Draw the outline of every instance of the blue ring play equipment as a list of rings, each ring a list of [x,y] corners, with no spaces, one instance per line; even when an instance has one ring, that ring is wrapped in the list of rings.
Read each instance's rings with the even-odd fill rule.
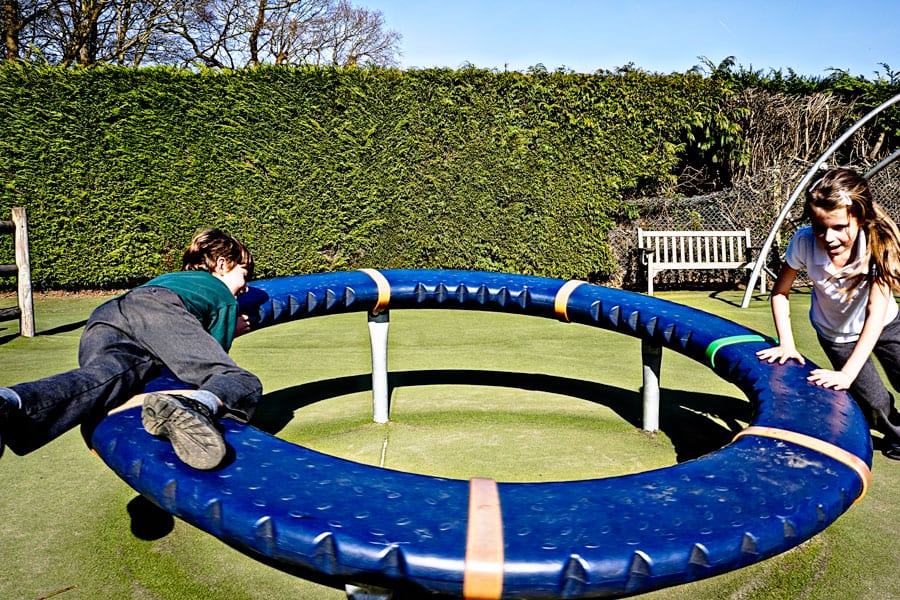
[[[377,586],[420,597],[428,594],[469,598],[590,598],[628,595],[720,574],[782,553],[825,529],[865,493],[873,456],[868,426],[848,394],[821,388],[805,381],[810,366],[767,364],[754,355],[772,341],[740,325],[694,309],[652,297],[580,282],[519,275],[463,271],[361,271],[257,280],[240,301],[257,328],[327,314],[388,309],[443,308],[509,312],[591,325],[647,340],[700,361],[743,390],[755,408],[751,424],[724,448],[676,466],[618,477],[550,483],[496,483],[488,479],[452,480],[363,465],[295,445],[226,418],[225,438],[236,458],[215,472],[196,471],[180,463],[170,446],[142,430],[139,407],[111,414],[93,431],[92,446],[108,465],[133,488],[169,512],[268,564],[323,583]]]

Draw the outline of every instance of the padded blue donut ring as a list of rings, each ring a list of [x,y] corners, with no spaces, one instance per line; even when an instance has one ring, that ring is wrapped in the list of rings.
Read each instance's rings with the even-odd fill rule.
[[[234,460],[215,472],[196,471],[178,461],[169,445],[143,431],[138,407],[109,415],[93,432],[93,448],[131,487],[180,518],[275,567],[330,585],[362,584],[415,593],[474,598],[585,598],[623,596],[717,575],[782,553],[825,529],[865,493],[873,455],[869,431],[860,410],[846,393],[823,389],[805,381],[810,366],[767,364],[754,356],[771,341],[740,325],[694,309],[652,297],[593,285],[531,276],[463,271],[363,271],[257,280],[240,301],[257,327],[328,314],[386,309],[445,308],[509,312],[570,321],[612,330],[662,345],[705,364],[743,390],[755,407],[752,423],[728,446],[699,458],[662,469],[610,478],[548,483],[496,483],[485,479],[451,480],[368,466],[319,453],[226,419],[226,441],[236,451]]]

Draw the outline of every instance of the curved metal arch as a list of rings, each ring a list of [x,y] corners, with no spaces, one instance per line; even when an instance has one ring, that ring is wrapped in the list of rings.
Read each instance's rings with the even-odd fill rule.
[[[900,148],[891,154],[880,162],[867,172],[864,176],[866,179],[870,179],[874,176],[880,171],[888,166],[900,157]]]
[[[741,305],[742,309],[748,307],[754,288],[764,266],[769,252],[780,229],[783,222],[795,203],[810,183],[818,170],[839,147],[866,123],[889,107],[900,101],[900,93],[875,108],[855,123],[821,155],[801,180],[779,213],[760,251],[750,275]],[[898,157],[896,151],[887,162],[883,161],[865,176],[869,177]]]

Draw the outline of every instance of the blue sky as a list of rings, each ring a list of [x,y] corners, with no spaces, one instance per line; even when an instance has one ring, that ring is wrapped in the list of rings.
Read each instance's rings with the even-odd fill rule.
[[[729,55],[744,67],[763,70],[792,68],[802,75],[826,76],[832,66],[872,80],[885,62],[895,71],[900,71],[900,0],[858,0],[837,2],[833,0],[540,0],[356,0],[355,5],[383,12],[386,27],[403,35],[401,68],[460,67],[469,62],[479,68],[522,70],[541,62],[549,71],[562,67],[585,73],[632,63],[643,70],[665,73],[686,71],[707,57],[716,64]]]

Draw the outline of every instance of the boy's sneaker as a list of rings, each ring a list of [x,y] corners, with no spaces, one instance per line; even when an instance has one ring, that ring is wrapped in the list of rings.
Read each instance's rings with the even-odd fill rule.
[[[167,439],[171,442],[176,455],[185,463],[194,468],[204,470],[213,469],[221,464],[226,454],[226,447],[223,436],[216,426],[214,416],[208,408],[199,402],[181,395],[158,393],[149,393],[144,399],[142,411],[142,423],[148,433]]]

